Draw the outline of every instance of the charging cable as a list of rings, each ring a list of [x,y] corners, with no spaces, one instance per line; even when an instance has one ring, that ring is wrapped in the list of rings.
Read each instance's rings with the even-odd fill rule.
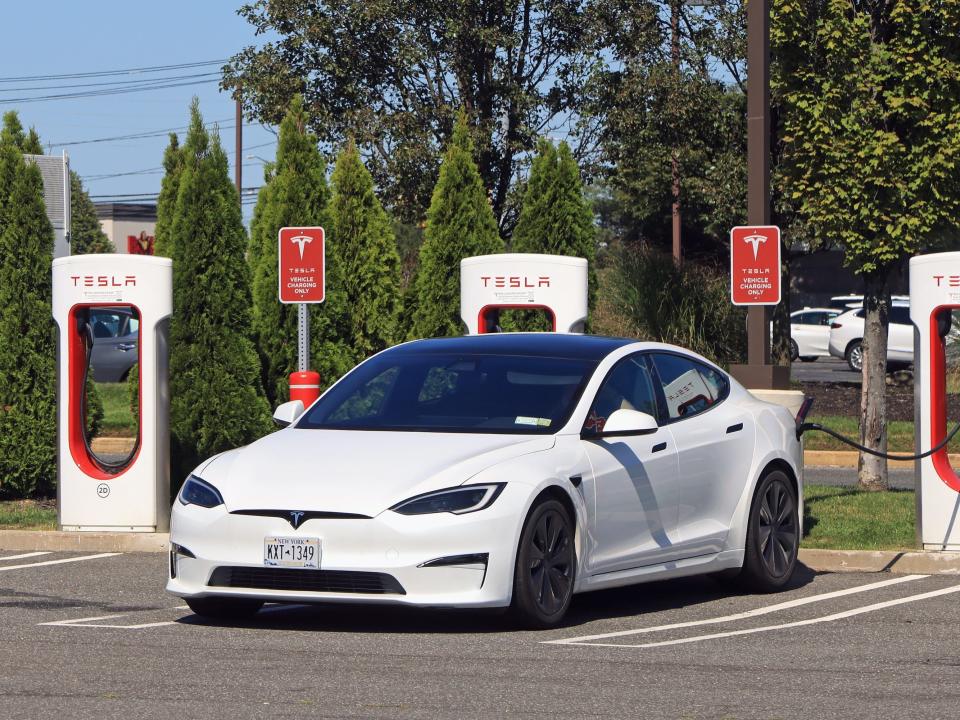
[[[923,459],[934,454],[945,447],[960,431],[960,424],[954,427],[944,440],[929,450],[919,454],[903,455],[886,453],[868,448],[851,439],[844,436],[829,428],[823,426],[818,423],[808,423],[804,422],[798,425],[797,432],[798,439],[806,431],[817,431],[825,433],[856,449],[871,455],[891,460],[903,460],[907,461]]]

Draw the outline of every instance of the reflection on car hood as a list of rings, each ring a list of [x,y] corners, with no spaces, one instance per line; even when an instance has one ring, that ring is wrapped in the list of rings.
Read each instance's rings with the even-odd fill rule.
[[[216,456],[199,471],[203,478],[217,486],[221,492],[228,510],[251,509],[288,509],[352,513],[373,516],[411,496],[437,489],[459,485],[486,468],[512,458],[552,448],[556,439],[552,436],[492,434],[312,430],[290,428],[270,435],[248,446]]]

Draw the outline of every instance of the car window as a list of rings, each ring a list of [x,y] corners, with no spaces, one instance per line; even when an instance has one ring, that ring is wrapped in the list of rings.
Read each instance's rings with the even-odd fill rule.
[[[726,397],[729,391],[729,382],[723,374],[713,369],[689,359],[677,355],[665,354],[653,354],[652,358],[666,402],[667,415],[672,420],[689,417],[704,411]]]
[[[99,310],[91,313],[90,318],[95,338],[112,338],[118,335],[123,317],[120,313]]]
[[[598,391],[583,427],[585,432],[601,432],[607,420],[612,413],[620,409],[628,409],[640,411],[656,417],[657,413],[653,381],[648,367],[642,356],[635,355],[620,361],[609,373]]]
[[[791,324],[795,324],[799,325],[804,324],[809,324],[809,313],[799,313],[791,316]]]
[[[891,307],[890,315],[889,319],[891,323],[902,324],[910,324],[911,322],[909,315],[909,307],[895,305]]]

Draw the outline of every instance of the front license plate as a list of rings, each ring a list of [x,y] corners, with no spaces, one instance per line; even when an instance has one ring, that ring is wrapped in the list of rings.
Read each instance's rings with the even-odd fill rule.
[[[320,569],[321,545],[319,538],[296,537],[273,537],[264,538],[264,565],[295,568],[307,568]]]

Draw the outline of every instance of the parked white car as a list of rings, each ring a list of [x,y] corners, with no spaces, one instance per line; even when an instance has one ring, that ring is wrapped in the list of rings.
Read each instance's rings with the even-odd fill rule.
[[[790,345],[792,362],[798,359],[805,362],[815,361],[819,357],[826,357],[830,355],[829,349],[830,325],[834,318],[840,314],[839,310],[831,308],[806,308],[791,313],[791,340]]]
[[[845,359],[852,370],[861,373],[863,361],[862,343],[864,334],[864,310],[862,307],[851,310],[836,317],[830,325],[829,352],[832,356]],[[909,303],[898,300],[892,304],[889,321],[887,358],[888,364],[909,364],[913,362],[913,326],[909,317]]]
[[[254,614],[264,602],[292,603],[326,601],[471,608],[509,606],[526,625],[545,628],[561,621],[574,593],[728,569],[762,592],[785,587],[795,567],[802,517],[802,455],[794,418],[785,408],[758,400],[716,365],[689,351],[663,344],[593,336],[516,333],[416,341],[388,349],[353,369],[304,412],[299,400],[280,406],[274,417],[288,428],[204,462],[187,479],[172,510],[169,592],[184,598],[194,612],[207,616]]]

